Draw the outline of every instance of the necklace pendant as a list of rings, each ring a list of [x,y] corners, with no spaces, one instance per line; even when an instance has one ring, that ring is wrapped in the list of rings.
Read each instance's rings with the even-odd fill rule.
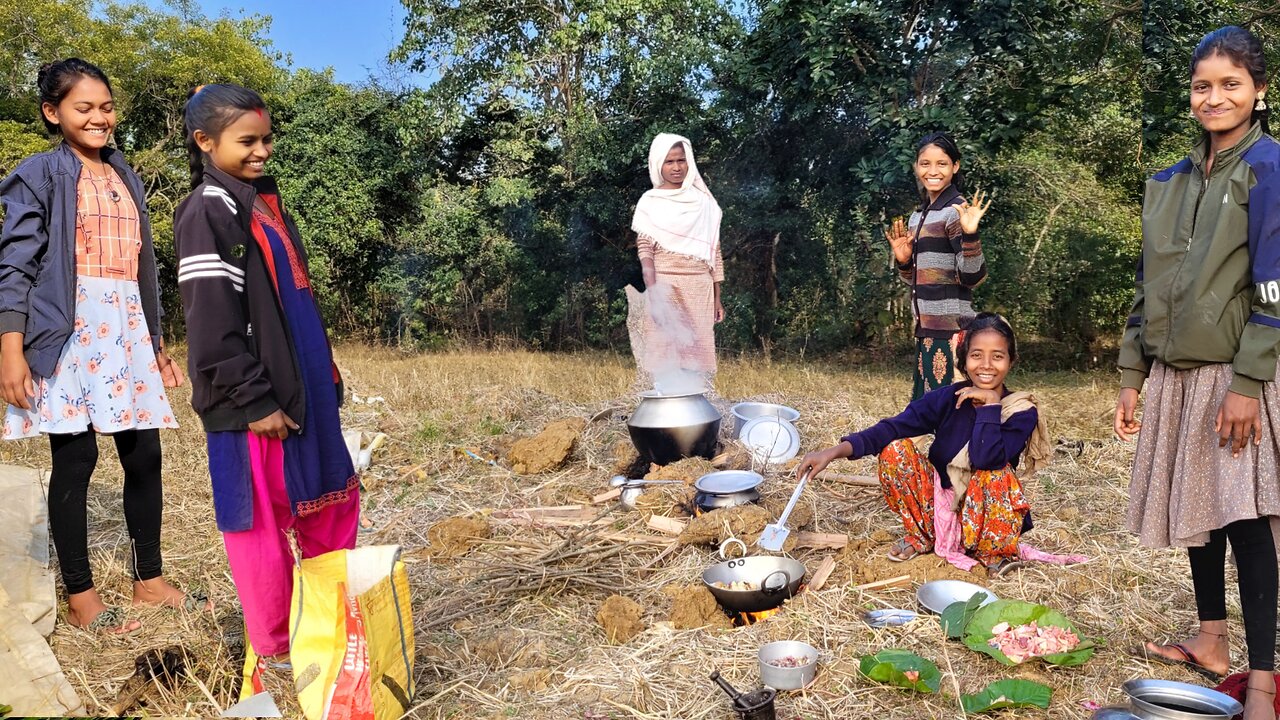
[[[108,192],[108,197],[114,202],[119,202],[121,198],[120,194],[114,189],[110,189]]]

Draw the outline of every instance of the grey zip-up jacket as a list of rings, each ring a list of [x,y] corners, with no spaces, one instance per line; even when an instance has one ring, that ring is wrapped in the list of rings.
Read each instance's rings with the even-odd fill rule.
[[[0,185],[0,199],[6,211],[0,238],[0,333],[24,332],[24,355],[34,376],[50,377],[73,330],[75,316],[77,184],[83,163],[65,142],[53,150],[27,158]],[[163,313],[150,223],[142,182],[115,149],[103,148],[101,158],[118,172],[139,211],[142,243],[138,261],[138,278],[142,308],[155,351],[159,351]]]

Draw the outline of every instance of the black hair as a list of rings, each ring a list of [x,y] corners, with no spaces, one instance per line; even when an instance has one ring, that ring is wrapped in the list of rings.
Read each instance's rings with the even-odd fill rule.
[[[41,106],[40,116],[48,131],[54,134],[61,134],[61,129],[58,124],[50,122],[43,112],[44,103],[58,106],[78,81],[86,77],[101,81],[108,89],[109,94],[113,94],[109,79],[100,68],[79,58],[72,57],[45,64],[39,68],[37,75],[37,84],[38,96]]]
[[[223,131],[245,112],[266,110],[266,106],[261,96],[255,91],[233,84],[211,84],[198,87],[190,93],[184,107],[184,132],[191,176],[191,186],[193,190],[203,182],[204,166],[204,155],[194,139],[194,131],[199,130],[211,138],[217,139]]]
[[[1205,35],[1201,40],[1193,53],[1190,65],[1190,71],[1193,75],[1197,64],[1202,60],[1217,54],[1223,55],[1233,63],[1247,70],[1256,87],[1263,87],[1267,86],[1266,61],[1261,42],[1252,32],[1237,26],[1224,26]],[[1269,133],[1269,109],[1263,110],[1254,109],[1250,121],[1260,123],[1263,132]]]
[[[998,333],[1005,338],[1008,348],[1008,355],[1011,364],[1017,361],[1017,351],[1016,338],[1012,327],[1004,317],[995,313],[983,312],[977,314],[964,329],[964,334],[957,351],[957,363],[962,374],[967,378],[966,360],[970,349],[972,338],[980,332],[993,331]]]
[[[927,134],[919,140],[916,146],[915,156],[918,160],[920,154],[927,146],[932,145],[936,146],[944,152],[950,158],[953,163],[959,163],[961,159],[961,154],[957,145],[950,135],[944,132],[939,131]],[[951,184],[957,191],[962,193],[964,188],[964,175],[962,170],[958,169],[953,174]],[[922,202],[927,203],[928,195],[926,190],[921,186],[919,186]]]

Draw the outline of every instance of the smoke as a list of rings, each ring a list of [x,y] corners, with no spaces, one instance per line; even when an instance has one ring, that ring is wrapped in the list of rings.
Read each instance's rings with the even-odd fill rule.
[[[660,280],[645,291],[647,310],[653,322],[652,331],[645,336],[644,362],[647,370],[654,380],[654,389],[663,395],[677,395],[703,392],[706,388],[705,375],[697,370],[681,367],[681,358],[689,356],[696,343],[695,333],[682,308],[676,303],[672,287]]]

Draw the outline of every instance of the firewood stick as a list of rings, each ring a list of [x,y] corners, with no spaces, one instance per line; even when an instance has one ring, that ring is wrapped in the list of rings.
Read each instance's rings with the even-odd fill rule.
[[[813,592],[821,590],[825,585],[829,577],[836,567],[836,562],[833,556],[827,556],[818,567],[815,571],[806,591]]]
[[[621,492],[622,492],[621,488],[614,488],[609,491],[595,496],[591,500],[591,504],[598,504],[620,498]]]
[[[862,487],[880,487],[880,483],[878,479],[870,476],[857,475],[829,472],[825,472],[818,476],[818,479],[824,480]]]
[[[869,590],[909,585],[911,580],[911,575],[904,575],[896,577],[854,586],[858,590]]]

